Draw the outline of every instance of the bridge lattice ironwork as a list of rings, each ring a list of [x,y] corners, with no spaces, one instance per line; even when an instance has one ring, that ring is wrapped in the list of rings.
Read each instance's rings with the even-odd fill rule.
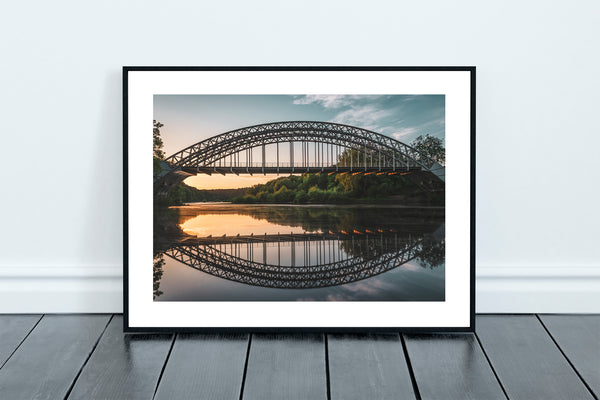
[[[294,289],[303,289],[336,286],[362,280],[391,270],[419,256],[422,249],[423,236],[405,237],[400,243],[396,242],[393,250],[389,248],[368,258],[357,256],[349,258],[344,258],[331,262],[314,265],[289,266],[256,261],[223,251],[216,245],[199,244],[195,245],[175,245],[166,251],[166,255],[184,264],[193,268],[221,278],[254,286]]]
[[[163,164],[166,168],[157,180],[168,174],[184,171],[188,172],[205,168],[215,168],[228,160],[230,169],[234,167],[263,166],[263,171],[267,164],[265,158],[265,146],[277,144],[277,162],[272,164],[277,166],[277,170],[287,167],[286,172],[301,172],[302,167],[338,167],[339,150],[350,149],[350,168],[357,170],[364,166],[352,159],[354,152],[357,158],[361,157],[367,171],[367,157],[371,158],[369,169],[406,169],[417,168],[427,172],[432,172],[439,180],[444,181],[444,166],[412,147],[393,138],[365,129],[337,123],[313,121],[284,121],[250,126],[226,132],[196,143],[168,157]],[[280,151],[279,144],[290,143],[289,163],[280,163],[279,157]],[[262,163],[258,164],[252,162],[251,149],[262,147]],[[302,147],[302,161],[294,161],[295,154],[294,145],[299,143]],[[308,146],[316,143],[322,146],[315,145],[316,159],[310,164]],[[245,160],[239,160],[242,152],[246,152]],[[323,150],[323,145],[330,146]]]

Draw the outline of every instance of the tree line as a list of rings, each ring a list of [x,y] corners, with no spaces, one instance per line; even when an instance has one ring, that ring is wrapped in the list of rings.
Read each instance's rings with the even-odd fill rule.
[[[444,194],[436,193],[423,193],[417,185],[405,177],[399,174],[392,175],[384,174],[379,175],[345,174],[307,173],[300,176],[292,175],[275,179],[263,184],[258,184],[247,190],[243,196],[234,197],[230,202],[242,204],[265,203],[293,203],[297,204],[314,203],[338,204],[362,202],[367,203],[384,202],[394,195],[416,195],[427,203],[438,203]]]

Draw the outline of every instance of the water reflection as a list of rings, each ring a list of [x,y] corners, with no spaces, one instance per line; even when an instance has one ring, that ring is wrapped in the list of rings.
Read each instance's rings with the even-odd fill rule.
[[[160,281],[162,277],[163,273],[163,268],[165,264],[164,254],[160,253],[158,254],[154,254],[153,261],[153,299],[155,299],[164,293],[160,289]]]
[[[256,206],[220,204],[201,205],[178,208],[178,215],[160,216],[171,227],[159,227],[158,232],[170,232],[155,240],[154,285],[155,300],[317,300],[418,300],[427,301],[444,299],[444,270],[445,250],[443,209],[360,206]],[[404,265],[413,273],[408,281],[416,279],[409,288],[389,273]],[[179,266],[185,266],[196,271],[197,290],[190,286],[189,278],[182,282],[177,275],[193,276],[183,272]],[[357,297],[346,293],[354,289],[365,292]],[[173,262],[164,273],[165,256]],[[439,272],[421,273],[426,269]],[[161,278],[168,282],[161,287]],[[174,219],[178,228],[172,228]]]

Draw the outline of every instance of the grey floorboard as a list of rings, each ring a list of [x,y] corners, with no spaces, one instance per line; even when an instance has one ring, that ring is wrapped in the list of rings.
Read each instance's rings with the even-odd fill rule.
[[[34,399],[38,400],[47,399],[55,400],[64,398],[109,321],[110,315],[45,315],[23,343],[0,371],[0,398],[13,400],[26,399]]]
[[[393,399],[414,399],[415,397],[409,370],[405,359],[402,345],[399,334],[328,334],[328,354],[331,400]]]
[[[123,316],[114,316],[95,350],[82,371],[70,395],[68,400],[83,399],[151,399],[153,395],[172,343],[173,335],[167,334],[123,334]]]
[[[156,398],[165,400],[174,399],[182,400],[189,399],[224,399],[239,399],[241,390],[248,345],[249,335],[245,334],[212,334],[208,335],[192,334],[179,334],[176,339],[157,391]]]
[[[42,316],[40,315],[0,315],[0,368],[7,361],[10,356],[32,329]]]
[[[252,336],[252,340],[247,368],[243,399],[247,400],[292,399],[304,400],[308,399],[312,400],[327,399],[327,387],[324,336],[320,334],[257,334]]]
[[[596,396],[600,398],[600,315],[540,315],[539,317],[563,352]]]
[[[408,354],[419,391],[423,400],[480,399],[492,400],[506,398],[474,334],[432,334],[430,335],[404,335]]]
[[[538,320],[534,315],[520,315],[514,316],[507,315],[503,316],[477,316],[476,330],[483,347],[509,398],[514,400],[521,399],[531,400],[536,399],[563,399],[567,400],[582,399],[593,399],[591,394],[568,363]]]

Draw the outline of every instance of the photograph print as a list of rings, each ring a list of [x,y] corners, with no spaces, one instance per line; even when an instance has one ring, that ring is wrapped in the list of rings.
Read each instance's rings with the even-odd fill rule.
[[[317,68],[301,67],[124,67],[124,250],[124,310],[126,331],[196,331],[351,330],[355,329],[472,330],[474,318],[474,147],[474,69],[470,67]]]
[[[307,95],[154,95],[153,146],[154,216],[153,301],[443,301],[445,297],[445,206],[444,157],[445,95]]]

